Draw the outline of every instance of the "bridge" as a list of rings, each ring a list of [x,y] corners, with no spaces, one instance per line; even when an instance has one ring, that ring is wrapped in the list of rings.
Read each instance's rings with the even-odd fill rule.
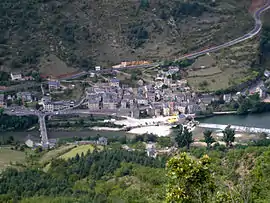
[[[122,117],[120,116],[124,114],[129,112],[128,111],[110,110],[91,111],[87,109],[75,109],[69,108],[58,111],[52,112],[39,112],[41,111],[21,107],[16,109],[12,108],[5,108],[4,111],[5,114],[19,116],[27,116],[31,115],[33,116],[37,116],[39,120],[39,126],[41,140],[41,144],[43,148],[48,148],[50,147],[50,143],[48,137],[46,126],[46,119],[45,121],[46,116],[50,116],[57,115],[61,116],[66,115],[91,115],[89,114],[96,115],[105,115],[109,116]],[[72,108],[74,108],[79,106],[84,102],[84,98],[82,98],[82,100],[77,104]]]
[[[44,148],[49,147],[49,143],[50,145],[48,138],[47,132],[45,119],[45,115],[40,115],[38,116],[39,120],[40,130],[41,143]]]
[[[235,129],[235,131],[239,132],[256,133],[260,133],[264,132],[270,134],[270,129],[264,128],[248,127],[244,126],[230,125],[230,128]],[[200,123],[198,126],[198,127],[214,129],[219,129],[223,130],[229,125],[214,124],[204,123]]]

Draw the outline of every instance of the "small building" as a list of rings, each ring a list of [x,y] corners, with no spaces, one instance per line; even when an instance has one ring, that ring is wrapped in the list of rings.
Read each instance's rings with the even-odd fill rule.
[[[213,100],[213,96],[211,95],[203,95],[203,96],[199,98],[199,101],[207,106],[211,104]]]
[[[116,99],[118,99],[114,96],[112,95],[114,94],[105,94],[102,99],[102,107],[105,109],[115,110],[117,107],[117,103],[118,103]]]
[[[268,78],[270,77],[270,71],[266,70],[265,69],[264,76]]]
[[[156,158],[157,155],[156,150],[154,146],[147,148],[146,151],[147,152],[147,156],[151,157]]]
[[[95,71],[100,71],[101,69],[101,67],[99,66],[95,66]]]
[[[54,90],[58,90],[61,86],[60,85],[60,81],[56,80],[51,80],[53,81],[48,81],[48,86],[50,91]]]
[[[99,110],[100,108],[100,99],[97,97],[92,98],[88,99],[87,106],[88,104],[88,109],[92,111]]]
[[[264,99],[266,96],[266,91],[267,89],[263,86],[265,85],[262,85],[256,89],[256,93],[257,91],[259,93],[259,97],[262,99]]]
[[[54,107],[53,103],[49,102],[44,102],[43,105],[43,110],[49,112],[53,112],[54,111]]]
[[[5,106],[4,98],[4,94],[0,94],[0,106],[1,108]]]
[[[178,105],[176,107],[175,105],[176,111],[177,109],[180,113],[185,114],[186,112],[186,108],[187,110],[186,106]]]
[[[68,101],[55,101],[57,102],[52,102],[54,112],[55,111],[56,111],[72,107],[72,106],[75,104]]]
[[[232,95],[230,94],[224,94],[223,97],[223,101],[224,99],[225,103],[228,103],[232,101]]]
[[[139,86],[143,86],[144,84],[144,82],[141,78],[139,81],[138,79],[137,85]]]
[[[20,73],[12,73],[10,74],[12,81],[18,80],[22,80],[22,74]]]
[[[108,84],[112,87],[119,87],[120,85],[120,80],[119,80],[115,78],[114,78],[110,80],[110,84]]]
[[[21,99],[23,103],[24,102],[33,102],[33,98],[31,93],[29,92],[19,92],[16,94],[17,98],[17,99]]]
[[[6,90],[8,88],[5,86],[0,86],[0,92],[2,92]]]
[[[103,137],[100,137],[97,142],[98,145],[101,145],[106,146],[108,143],[107,138]]]
[[[195,114],[201,111],[201,109],[199,105],[195,104],[191,104],[187,106],[187,113],[190,114]]]
[[[142,97],[138,97],[136,100],[138,105],[140,106],[141,105],[147,105],[148,104],[148,100],[146,98]]]
[[[29,138],[29,140],[28,138],[25,142],[25,145],[30,148],[32,148],[36,145],[35,144],[33,140]]]
[[[124,99],[122,100],[121,101],[121,107],[122,109],[126,109],[128,106],[128,102],[129,104],[128,100]]]

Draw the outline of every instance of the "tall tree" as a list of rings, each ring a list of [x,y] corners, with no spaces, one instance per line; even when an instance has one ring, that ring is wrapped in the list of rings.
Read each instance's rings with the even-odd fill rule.
[[[180,127],[177,133],[175,140],[178,145],[178,147],[187,147],[188,150],[190,148],[190,144],[194,141],[192,137],[193,136],[192,132],[187,129],[187,127],[184,127],[184,129],[181,127]]]
[[[231,147],[233,142],[234,142],[235,138],[235,130],[230,128],[230,125],[228,125],[224,130],[223,132],[222,130],[223,134],[223,140],[226,144],[227,147]]]
[[[178,157],[174,157],[169,160],[167,164],[167,172],[168,182],[166,200],[168,203],[175,202],[183,203],[204,202],[210,202],[211,194],[215,188],[213,178],[210,169],[209,170],[210,160],[207,155],[203,157],[197,161],[191,158],[185,153],[181,153]]]
[[[208,150],[211,146],[211,144],[215,142],[215,140],[212,135],[212,131],[210,130],[206,130],[203,132],[204,136],[204,140],[207,145]]]

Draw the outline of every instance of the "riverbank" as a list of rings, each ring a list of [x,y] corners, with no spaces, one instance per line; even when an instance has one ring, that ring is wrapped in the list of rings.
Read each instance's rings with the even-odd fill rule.
[[[201,123],[215,124],[228,125],[233,125],[250,127],[263,128],[270,128],[270,124],[269,126],[270,120],[270,112],[266,112],[266,113],[255,114],[241,115],[218,115],[209,117],[201,118],[195,118]]]

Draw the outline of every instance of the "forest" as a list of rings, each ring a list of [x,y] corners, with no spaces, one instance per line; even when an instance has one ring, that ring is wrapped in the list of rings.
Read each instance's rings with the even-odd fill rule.
[[[29,128],[38,123],[38,118],[35,116],[11,116],[3,113],[0,108],[0,132],[7,131],[25,130]]]
[[[270,182],[269,178],[270,170],[270,148],[267,146],[247,146],[221,147],[216,146],[215,148],[211,147],[188,148],[181,148],[177,155],[170,157],[164,156],[160,156],[154,159],[146,156],[145,152],[108,148],[101,151],[96,150],[82,154],[66,160],[58,159],[51,162],[49,169],[45,173],[43,166],[33,163],[19,169],[11,168],[4,170],[0,177],[0,202],[21,202],[25,203],[44,202],[125,202],[171,202],[194,203],[204,202],[215,203],[230,203],[237,202],[241,203],[264,202],[269,202],[270,196],[268,192],[270,188]]]

